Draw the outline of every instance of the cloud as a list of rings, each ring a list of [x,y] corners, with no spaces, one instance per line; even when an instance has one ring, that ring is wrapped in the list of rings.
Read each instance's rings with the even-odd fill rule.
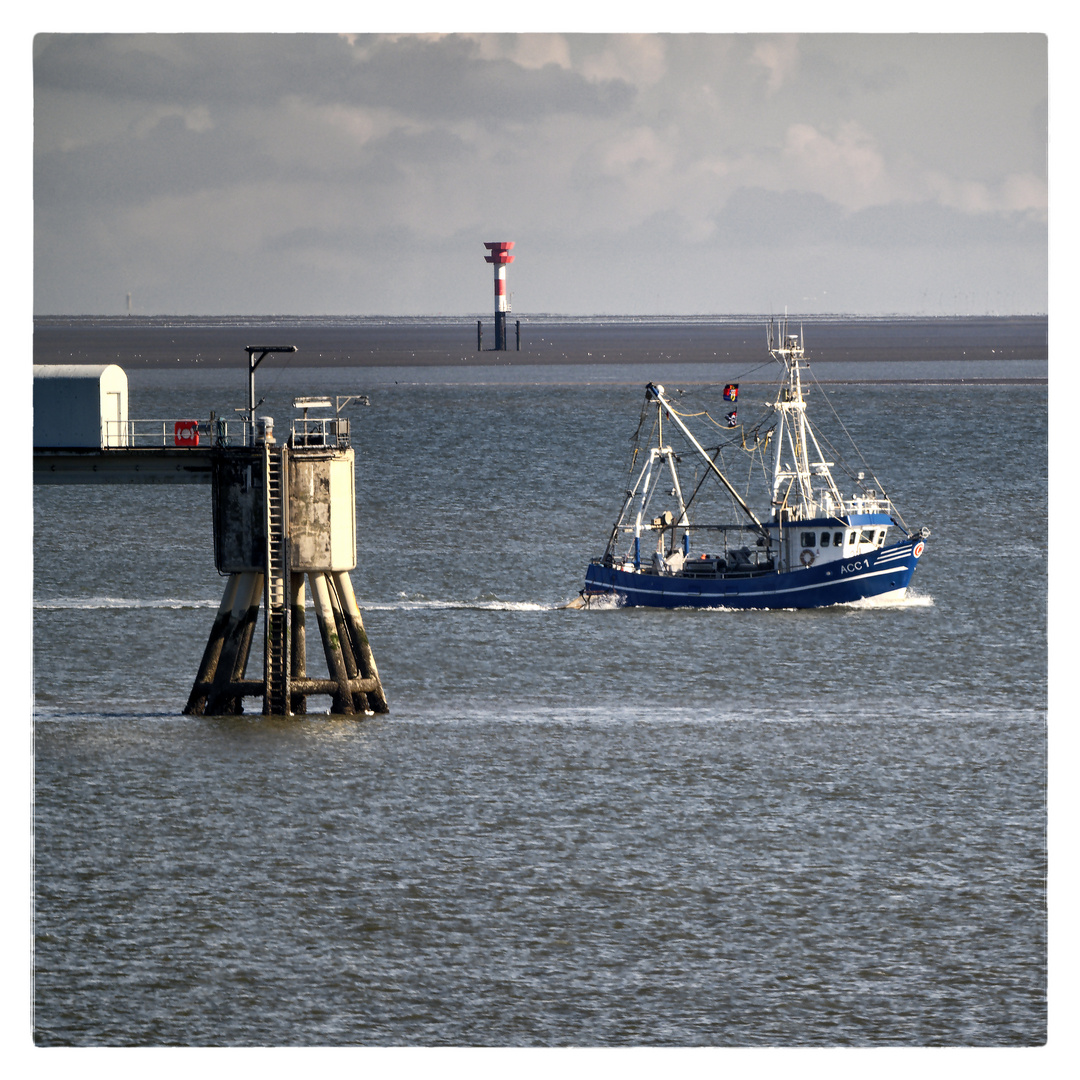
[[[766,84],[768,93],[774,94],[790,81],[798,68],[799,56],[798,38],[794,35],[785,35],[760,41],[754,46],[752,55],[755,62],[765,68],[767,73],[767,80]]]
[[[926,188],[941,205],[959,210],[968,215],[996,215],[1020,212],[1032,215],[1036,220],[1046,221],[1048,207],[1047,181],[1030,173],[1006,175],[994,184],[968,179],[949,177],[933,171],[924,178]]]
[[[636,87],[653,87],[668,73],[667,38],[657,35],[629,34],[614,36],[606,36],[599,48],[591,49],[583,46],[579,49],[581,73],[591,81],[619,80]]]
[[[530,121],[551,113],[611,114],[629,107],[633,97],[632,88],[622,80],[593,81],[550,59],[537,65],[537,57],[551,54],[551,41],[545,36],[535,50],[520,42],[516,48],[497,48],[498,41],[485,36],[451,35],[440,39],[416,38],[364,41],[362,52],[345,76],[340,90],[348,99],[364,104],[377,104],[416,116],[434,119],[463,118],[500,123]],[[565,60],[565,50],[555,49],[560,60]]]
[[[508,60],[523,68],[536,70],[551,64],[569,71],[572,66],[569,44],[566,34],[534,33],[530,34],[466,34],[461,36],[476,42],[479,57],[485,60]]]
[[[787,131],[784,149],[785,174],[796,179],[803,189],[817,192],[850,209],[885,201],[890,195],[886,164],[873,139],[854,122],[844,122],[832,136],[804,123],[793,124]]]
[[[458,259],[473,260],[472,245],[495,234],[520,241],[515,280],[527,281],[529,269],[604,248],[611,288],[669,306],[716,294],[702,277],[724,244],[788,243],[796,253],[846,243],[863,258],[872,242],[904,245],[905,233],[961,251],[974,244],[1026,245],[1036,267],[1046,246],[1046,49],[1031,35],[725,35],[721,34],[137,35],[42,35],[35,39],[35,303],[41,311],[85,310],[89,295],[123,297],[134,279],[154,283],[162,310],[199,310],[209,296],[227,310],[289,309],[294,303],[399,303],[419,312],[465,302]],[[556,311],[584,301],[567,273],[545,272],[537,306]],[[653,257],[679,249],[666,269],[687,279],[637,288]],[[407,284],[425,276],[444,290],[432,298]],[[253,276],[248,265],[262,255],[276,265]]]

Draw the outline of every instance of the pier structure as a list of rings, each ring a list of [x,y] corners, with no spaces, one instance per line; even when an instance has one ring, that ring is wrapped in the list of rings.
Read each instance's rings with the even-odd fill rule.
[[[82,432],[80,445],[42,446],[35,437],[34,480],[41,483],[190,483],[211,485],[215,564],[227,582],[184,712],[190,715],[242,714],[245,697],[259,698],[264,715],[304,715],[311,695],[330,696],[332,712],[349,716],[388,712],[387,701],[349,575],[356,565],[355,461],[348,420],[339,414],[308,419],[308,409],[334,405],[329,399],[300,398],[293,404],[304,411],[279,440],[271,416],[256,416],[253,381],[258,359],[293,347],[249,347],[249,399],[246,420],[112,421],[113,400],[103,393],[97,446]],[[307,670],[306,589],[311,593],[328,672],[327,678],[310,677]],[[263,678],[248,678],[246,672],[261,608],[263,612]],[[71,396],[60,380],[43,385],[38,408],[47,409],[51,388]],[[96,397],[83,386],[77,388],[86,409],[98,408]],[[108,371],[110,386],[118,377]]]
[[[493,265],[494,273],[495,329],[495,351],[503,351],[507,350],[506,325],[506,317],[511,308],[506,288],[506,266],[514,261],[515,256],[508,254],[514,246],[514,242],[483,242],[489,253],[484,260]],[[518,348],[520,348],[520,325],[518,331]],[[480,344],[480,333],[478,329],[478,348]]]

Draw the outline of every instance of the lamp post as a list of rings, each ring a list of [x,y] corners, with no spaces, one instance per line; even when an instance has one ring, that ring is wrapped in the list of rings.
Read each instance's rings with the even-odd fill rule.
[[[266,356],[272,353],[292,353],[297,351],[297,347],[293,345],[283,346],[246,346],[245,349],[248,355],[249,404],[248,408],[252,442],[254,443],[255,435],[255,412],[256,404],[255,400],[254,377],[255,370]]]

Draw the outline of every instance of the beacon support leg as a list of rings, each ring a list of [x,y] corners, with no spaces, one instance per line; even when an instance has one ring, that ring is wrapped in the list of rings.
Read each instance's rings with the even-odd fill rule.
[[[310,576],[318,623],[323,643],[330,678],[338,687],[332,706],[334,712],[346,715],[355,715],[347,671],[329,593],[329,585],[323,572],[314,572]]]
[[[235,714],[243,710],[241,700],[228,691],[229,684],[239,677],[236,672],[239,665],[241,675],[246,663],[245,635],[250,647],[250,634],[253,624],[248,617],[254,600],[256,617],[261,593],[262,574],[246,571],[239,574],[233,602],[217,665],[205,707],[205,713],[209,715]]]
[[[200,665],[193,687],[184,711],[184,715],[203,715],[209,692],[209,686],[214,680],[225,639],[230,623],[231,612],[235,602],[241,574],[234,573],[229,576],[224,592]]]
[[[295,572],[290,579],[290,601],[292,610],[291,621],[291,680],[306,678],[305,582],[304,572]],[[307,713],[306,695],[293,692],[292,697],[292,711],[294,715],[303,715]]]
[[[348,625],[361,677],[376,680],[376,689],[367,692],[369,704],[375,713],[385,713],[389,711],[387,702],[368,637],[366,633],[353,588],[350,575],[347,571],[334,572],[334,578]]]

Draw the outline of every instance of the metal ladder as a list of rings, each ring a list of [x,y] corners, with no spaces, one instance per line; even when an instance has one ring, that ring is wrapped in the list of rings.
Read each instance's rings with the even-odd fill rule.
[[[266,544],[264,661],[265,679],[263,713],[267,715],[291,715],[289,676],[290,668],[290,601],[287,487],[288,481],[288,449],[269,444],[264,444],[264,470],[266,501]]]

